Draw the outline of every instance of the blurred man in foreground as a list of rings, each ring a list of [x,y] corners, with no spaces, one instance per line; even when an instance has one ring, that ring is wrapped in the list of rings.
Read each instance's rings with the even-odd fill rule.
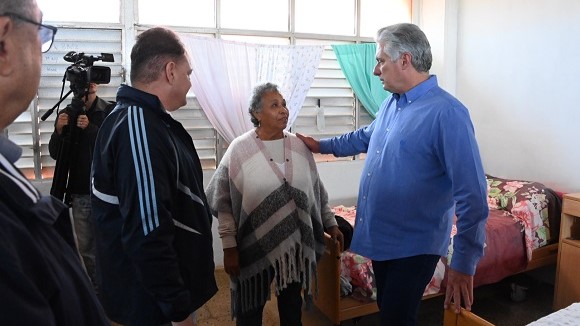
[[[39,83],[42,58],[41,53],[50,50],[57,28],[41,24],[42,16],[35,0],[2,0],[0,6],[0,262],[0,325],[55,325],[62,326],[93,325],[110,325],[88,279],[74,248],[65,239],[70,239],[72,230],[61,227],[61,221],[68,219],[68,209],[61,201],[51,196],[42,196],[14,165],[21,155],[21,148],[6,138],[4,130],[27,108],[37,91]]]

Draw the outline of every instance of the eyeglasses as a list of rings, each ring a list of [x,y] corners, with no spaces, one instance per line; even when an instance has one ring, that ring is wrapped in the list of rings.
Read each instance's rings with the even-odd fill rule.
[[[0,16],[5,16],[21,20],[25,22],[33,24],[38,26],[38,31],[40,39],[42,44],[41,49],[43,53],[46,53],[52,46],[57,29],[56,27],[39,23],[27,18],[15,13],[3,13],[5,14],[0,14]]]

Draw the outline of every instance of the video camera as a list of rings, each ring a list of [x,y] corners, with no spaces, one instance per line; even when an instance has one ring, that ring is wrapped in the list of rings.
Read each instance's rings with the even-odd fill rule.
[[[101,53],[101,56],[92,56],[71,51],[62,57],[65,61],[74,63],[66,69],[63,81],[63,90],[65,79],[70,82],[70,90],[65,96],[61,96],[58,102],[41,117],[41,121],[45,121],[52,113],[68,96],[71,92],[74,93],[74,98],[71,104],[75,110],[78,106],[75,99],[82,100],[88,94],[90,83],[103,84],[109,84],[111,76],[111,71],[110,67],[93,65],[95,61],[114,62],[114,58],[113,54],[105,53]]]
[[[110,67],[102,66],[94,66],[93,62],[101,60],[104,62],[114,62],[114,58],[112,54],[105,53],[101,53],[101,56],[94,57],[94,56],[85,55],[85,53],[77,53],[72,51],[63,56],[64,60],[73,64],[66,69],[66,78],[70,83],[70,87],[76,97],[83,97],[88,91],[90,83],[103,84],[109,84],[111,76],[111,71]]]

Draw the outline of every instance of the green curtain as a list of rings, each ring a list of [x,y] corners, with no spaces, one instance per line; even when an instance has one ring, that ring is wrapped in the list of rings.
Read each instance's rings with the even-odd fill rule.
[[[332,45],[340,66],[355,94],[369,114],[374,118],[381,104],[391,93],[383,89],[383,86],[378,77],[373,75],[373,71],[376,64],[376,43],[363,43],[358,44]]]

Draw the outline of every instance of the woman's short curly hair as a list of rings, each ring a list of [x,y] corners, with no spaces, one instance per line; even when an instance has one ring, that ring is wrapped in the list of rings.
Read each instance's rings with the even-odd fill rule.
[[[251,121],[255,127],[259,127],[260,123],[254,115],[254,113],[258,113],[262,111],[262,99],[265,93],[274,92],[280,93],[277,85],[269,82],[262,84],[255,87],[249,104],[249,112]]]

